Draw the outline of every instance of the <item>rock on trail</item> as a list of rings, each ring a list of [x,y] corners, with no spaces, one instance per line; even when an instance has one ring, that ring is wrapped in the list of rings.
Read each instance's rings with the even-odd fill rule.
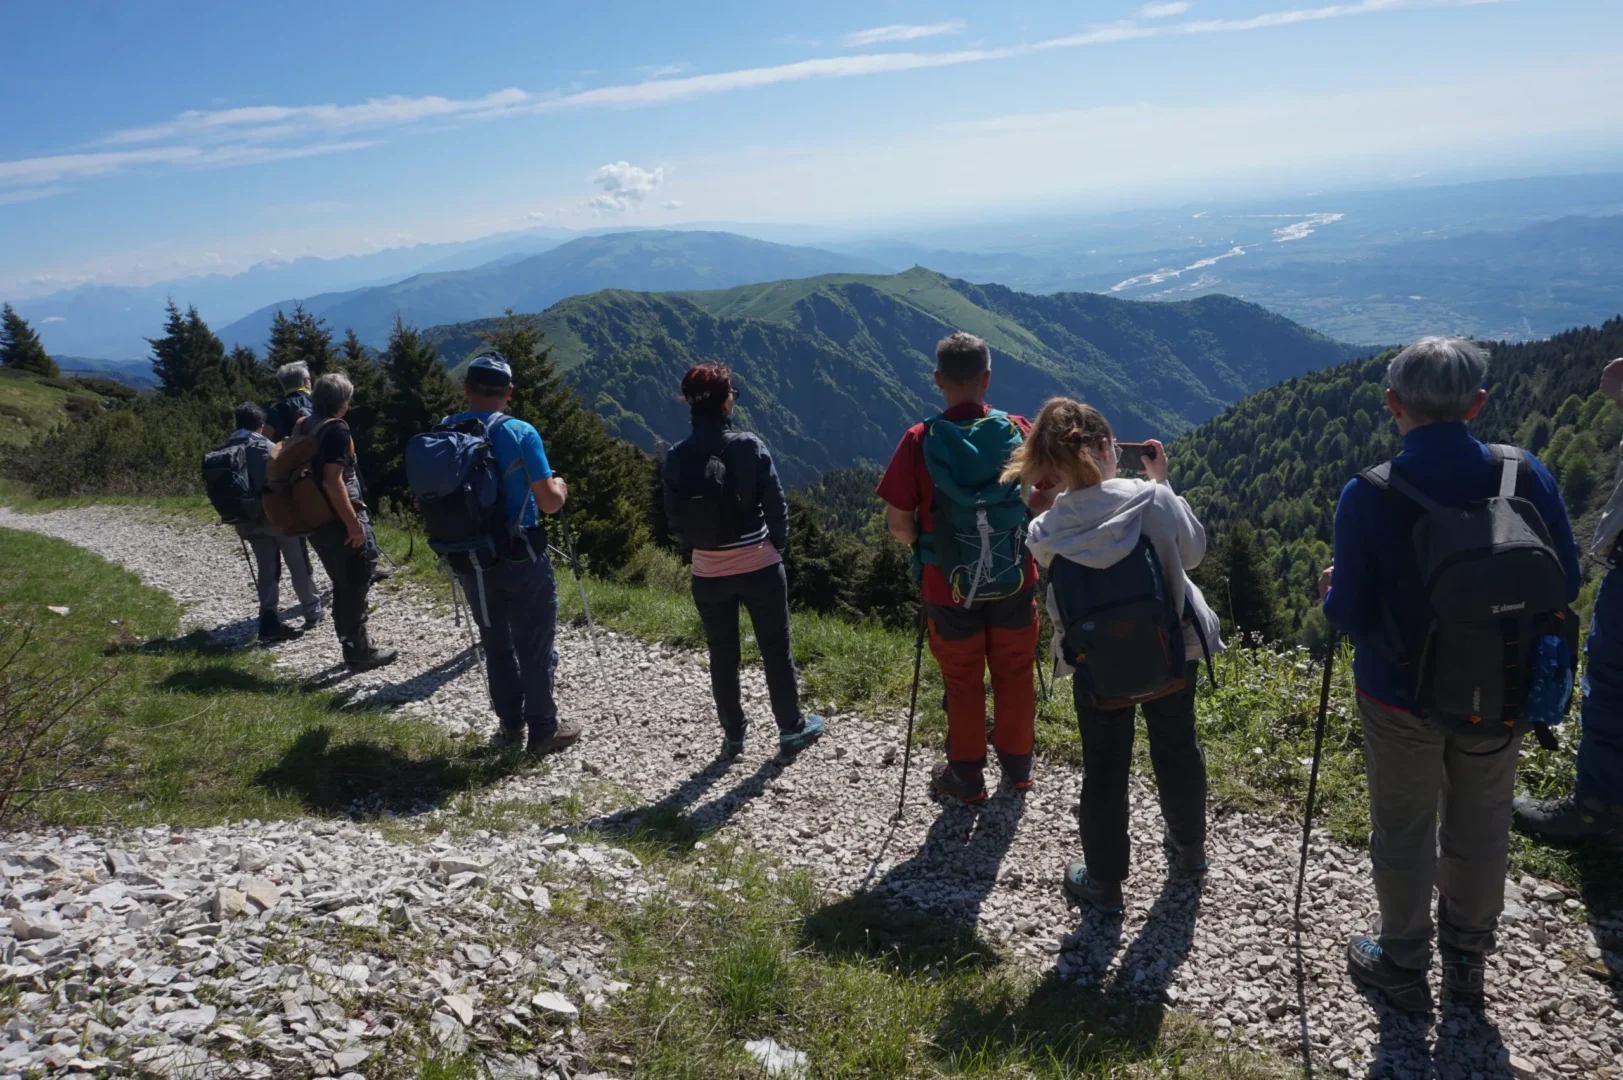
[[[587,727],[582,743],[546,768],[510,778],[482,794],[484,800],[546,802],[577,793],[610,824],[649,806],[682,811],[699,828],[721,827],[792,866],[805,866],[835,895],[863,889],[975,928],[1032,967],[1141,1001],[1166,1003],[1201,1017],[1224,1039],[1298,1056],[1301,1024],[1291,910],[1300,834],[1288,819],[1232,814],[1211,822],[1211,872],[1202,885],[1168,882],[1153,788],[1140,777],[1133,785],[1133,866],[1125,918],[1108,920],[1067,910],[1056,885],[1062,866],[1076,855],[1076,772],[1039,762],[1036,791],[1022,797],[1001,791],[981,811],[939,807],[927,798],[927,768],[913,770],[905,819],[891,822],[901,771],[901,725],[837,716],[824,739],[786,767],[776,763],[764,682],[757,670],[745,675],[746,708],[757,721],[745,756],[729,765],[713,761],[719,738],[702,655],[603,633],[601,661],[576,629],[560,633],[559,706]],[[1329,1073],[1440,1077],[1623,1076],[1623,987],[1594,976],[1623,971],[1616,949],[1623,921],[1572,911],[1561,896],[1509,883],[1500,951],[1490,959],[1486,1017],[1449,1005],[1429,1021],[1395,1014],[1355,993],[1343,970],[1346,941],[1369,928],[1376,908],[1365,853],[1316,838],[1310,856],[1302,949],[1308,1034],[1316,1067]],[[187,624],[245,644],[254,634],[252,593],[233,534],[119,507],[91,507],[27,516],[0,509],[0,524],[63,537],[126,567],[183,601]],[[325,676],[355,701],[391,702],[455,731],[493,729],[480,674],[466,653],[467,632],[418,589],[375,589],[374,637],[402,651],[397,665],[351,678],[337,672],[337,646],[328,627],[273,651],[290,675]],[[242,919],[271,920],[289,901],[251,853],[233,853],[218,888],[242,894]],[[35,935],[78,921],[89,906],[71,899],[61,907],[18,909],[25,922],[0,930],[12,957]],[[501,858],[498,836],[463,854],[472,866]],[[331,845],[363,844],[363,829],[337,825]],[[461,1011],[452,1003],[433,1013],[448,1037]],[[585,848],[581,864],[610,859],[613,848]],[[60,844],[95,845],[90,835],[60,832]],[[441,869],[480,876],[452,858]],[[527,1009],[556,1016],[530,996]],[[56,893],[29,901],[50,906]]]

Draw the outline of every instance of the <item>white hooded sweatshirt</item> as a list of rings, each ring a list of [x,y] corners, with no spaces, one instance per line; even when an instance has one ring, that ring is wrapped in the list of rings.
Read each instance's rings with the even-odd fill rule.
[[[1081,565],[1101,569],[1114,565],[1133,550],[1142,536],[1148,538],[1159,556],[1176,611],[1183,611],[1186,597],[1191,602],[1195,619],[1213,655],[1222,649],[1220,622],[1186,572],[1198,566],[1206,552],[1205,530],[1185,500],[1165,484],[1119,477],[1088,488],[1062,491],[1050,509],[1030,522],[1027,545],[1039,564],[1047,568],[1055,557],[1063,557]],[[1070,672],[1063,659],[1057,607],[1051,586],[1047,595],[1047,608],[1056,627],[1052,647],[1058,671]],[[1203,652],[1194,626],[1185,625],[1185,660],[1201,659]]]

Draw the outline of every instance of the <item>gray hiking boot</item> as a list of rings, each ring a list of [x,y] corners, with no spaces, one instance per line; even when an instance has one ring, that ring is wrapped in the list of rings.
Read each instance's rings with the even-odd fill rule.
[[[1067,867],[1062,882],[1062,887],[1068,901],[1080,906],[1090,906],[1106,915],[1120,914],[1124,909],[1124,898],[1121,882],[1102,882],[1090,877],[1084,862],[1074,862]]]
[[[1163,832],[1163,846],[1168,858],[1169,868],[1173,876],[1181,878],[1197,878],[1205,874],[1209,868],[1204,842],[1199,842],[1188,845],[1180,845],[1174,840],[1169,832]]]
[[[1513,820],[1516,827],[1539,838],[1592,842],[1605,847],[1623,848],[1623,806],[1612,806],[1588,799],[1581,801],[1574,797],[1557,800],[1517,797],[1513,804]]]

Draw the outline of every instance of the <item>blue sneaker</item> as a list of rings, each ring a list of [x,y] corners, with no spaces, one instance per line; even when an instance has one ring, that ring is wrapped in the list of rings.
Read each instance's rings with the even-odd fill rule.
[[[1124,909],[1124,898],[1121,882],[1106,883],[1089,878],[1085,863],[1076,861],[1067,867],[1062,882],[1062,886],[1067,899],[1079,905],[1091,906],[1102,914],[1113,915],[1121,914]]]
[[[1404,968],[1392,962],[1377,941],[1367,936],[1352,939],[1348,948],[1348,963],[1349,973],[1356,983],[1366,988],[1377,991],[1393,1006],[1406,1012],[1425,1013],[1431,1011],[1431,998],[1426,971]]]
[[[825,731],[825,720],[819,716],[803,717],[800,730],[793,732],[780,731],[779,742],[780,751],[788,753],[797,753],[817,740]]]

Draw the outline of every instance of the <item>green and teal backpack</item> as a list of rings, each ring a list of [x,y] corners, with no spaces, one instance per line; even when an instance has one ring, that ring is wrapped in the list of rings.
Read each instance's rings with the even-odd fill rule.
[[[983,418],[954,422],[939,414],[925,422],[923,457],[935,490],[932,512],[933,531],[920,539],[919,554],[921,563],[937,565],[953,590],[955,601],[965,606],[1014,596],[1025,586],[1027,509],[1018,483],[1003,483],[999,478],[1011,454],[1023,441],[1023,433],[1004,411],[992,410]]]

